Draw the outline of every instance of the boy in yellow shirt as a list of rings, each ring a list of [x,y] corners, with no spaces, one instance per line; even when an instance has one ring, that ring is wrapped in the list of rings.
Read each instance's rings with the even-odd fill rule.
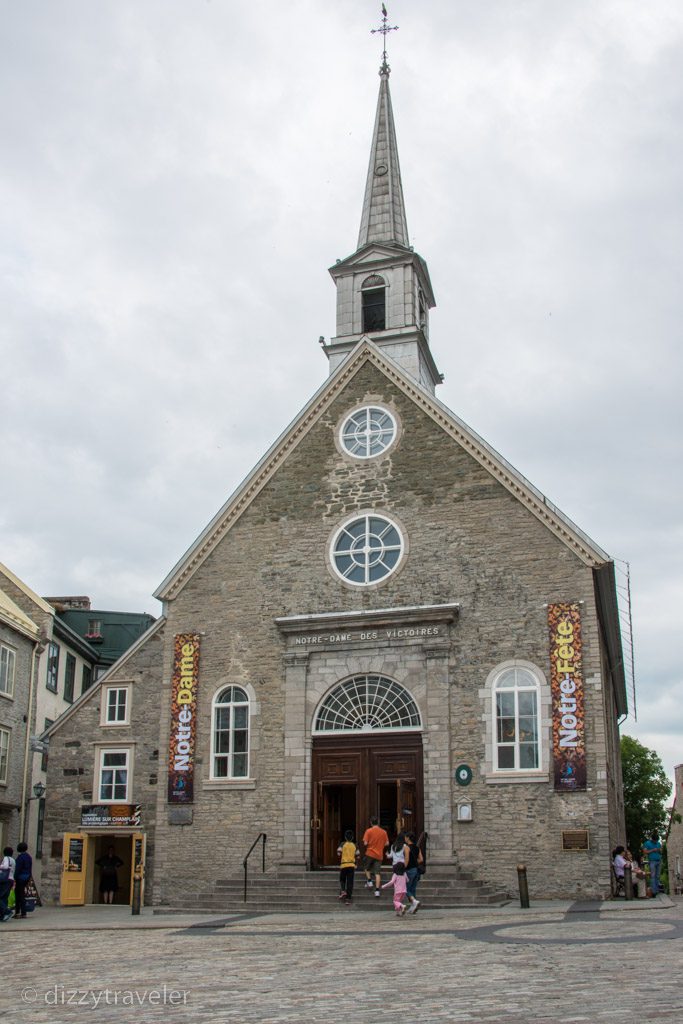
[[[347,830],[344,837],[344,841],[338,848],[337,853],[341,856],[340,873],[340,893],[338,898],[346,904],[351,903],[353,891],[355,872],[360,853],[354,841],[354,835],[352,830]]]

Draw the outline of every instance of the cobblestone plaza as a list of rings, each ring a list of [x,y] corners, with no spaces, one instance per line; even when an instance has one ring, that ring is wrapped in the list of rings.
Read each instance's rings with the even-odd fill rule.
[[[0,1015],[16,1022],[100,1021],[243,1022],[306,1024],[349,1018],[357,1022],[385,1020],[486,1022],[490,1024],[559,1024],[618,1021],[625,1024],[683,1020],[680,968],[683,961],[683,902],[660,898],[656,904],[542,904],[523,912],[516,904],[492,911],[424,912],[411,919],[396,919],[388,905],[386,914],[232,915],[221,917],[180,916],[131,918],[125,907],[37,911],[33,920],[3,927],[4,966],[0,983]]]

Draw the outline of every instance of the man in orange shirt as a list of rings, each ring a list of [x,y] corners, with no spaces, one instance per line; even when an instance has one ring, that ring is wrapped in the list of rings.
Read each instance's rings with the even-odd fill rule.
[[[374,876],[375,897],[379,897],[381,880],[380,872],[385,850],[389,845],[389,838],[385,830],[379,826],[377,817],[373,817],[370,822],[370,826],[363,835],[363,842],[365,846],[365,859],[364,868],[366,876],[366,888],[373,888],[372,876]]]

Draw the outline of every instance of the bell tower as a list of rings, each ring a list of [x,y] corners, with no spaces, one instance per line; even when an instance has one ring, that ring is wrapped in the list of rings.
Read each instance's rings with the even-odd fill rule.
[[[426,262],[409,244],[409,240],[389,83],[390,69],[387,62],[385,48],[379,73],[380,85],[357,248],[353,254],[338,262],[329,270],[337,288],[336,335],[325,348],[332,372],[362,337],[367,336],[432,394],[442,379],[429,348],[429,310],[436,306]],[[383,26],[377,30],[385,35],[390,29],[386,24],[386,11],[383,7]]]

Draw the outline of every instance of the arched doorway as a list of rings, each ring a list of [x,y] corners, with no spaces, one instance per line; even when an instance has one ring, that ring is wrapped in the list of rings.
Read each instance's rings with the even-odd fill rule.
[[[359,675],[339,683],[322,701],[314,717],[312,763],[311,861],[313,868],[338,866],[337,848],[346,829],[352,829],[357,839],[362,836],[371,816],[376,816],[392,840],[400,830],[421,832],[423,827],[423,793],[421,717],[415,701],[405,687],[382,675]]]

